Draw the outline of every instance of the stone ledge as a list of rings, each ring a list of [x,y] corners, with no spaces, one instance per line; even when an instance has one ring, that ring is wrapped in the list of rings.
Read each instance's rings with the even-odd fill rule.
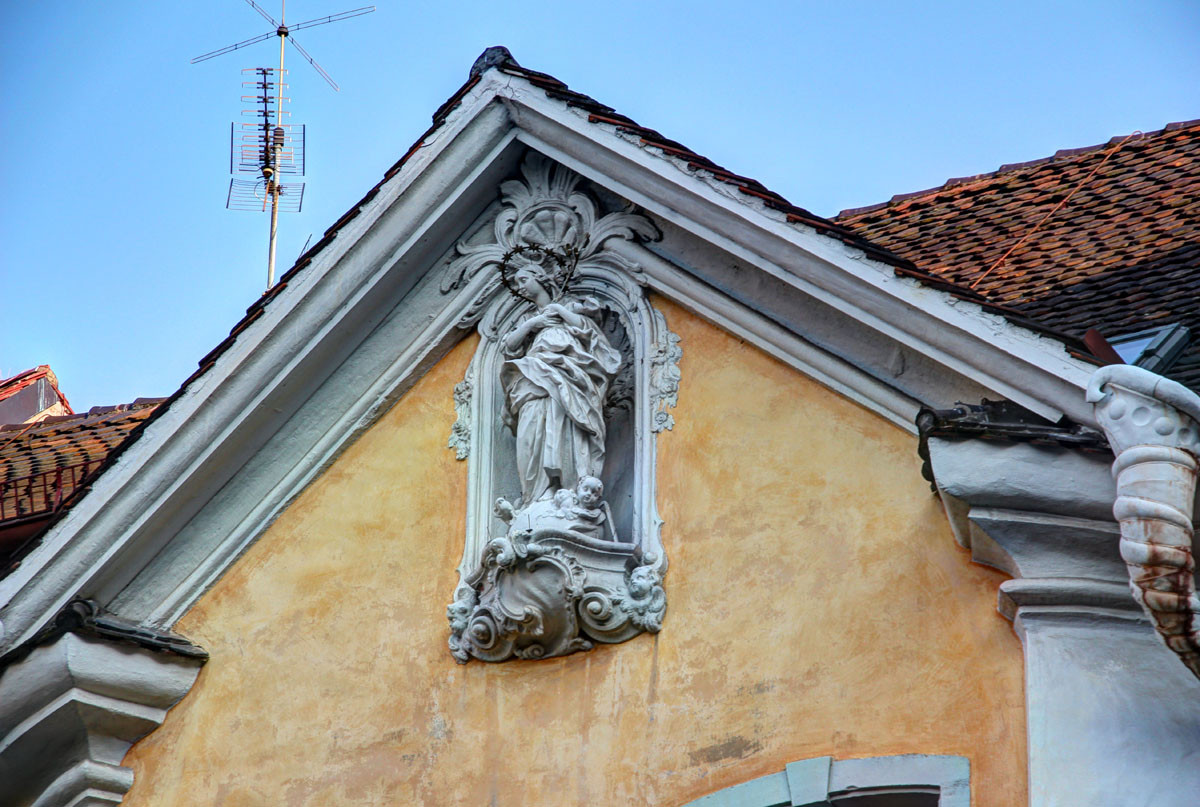
[[[204,661],[135,646],[114,644],[96,637],[65,633],[52,643],[38,647],[0,672],[0,776],[14,805],[37,807],[118,804],[133,783],[133,772],[120,764],[131,745],[161,724],[167,713],[191,688]]]

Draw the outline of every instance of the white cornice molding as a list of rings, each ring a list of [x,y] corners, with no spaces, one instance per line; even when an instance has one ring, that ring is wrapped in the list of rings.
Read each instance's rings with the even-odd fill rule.
[[[977,305],[895,275],[892,268],[839,241],[786,221],[786,216],[698,171],[689,171],[685,162],[621,135],[610,124],[590,123],[582,110],[569,109],[520,79],[506,86],[510,112],[524,142],[605,187],[816,298],[849,312],[866,326],[935,357],[947,367],[978,380],[992,390],[1054,421],[1064,412],[1079,422],[1092,423],[1092,413],[1080,396],[1094,367],[1071,357],[1060,343],[1012,324]],[[645,175],[651,174],[659,181],[647,184]]]
[[[118,804],[133,783],[133,771],[120,764],[131,745],[161,724],[168,710],[190,690],[202,665],[199,660],[67,633],[48,645],[41,646],[0,672],[0,782],[6,804],[45,806]]]
[[[387,317],[380,300],[397,298],[419,281],[426,264],[408,265],[405,260],[437,224],[444,227],[463,210],[479,207],[481,199],[463,200],[507,174],[501,159],[515,137],[503,109],[483,87],[475,88],[446,122],[340,233],[238,337],[207,373],[197,378],[93,486],[93,490],[58,523],[12,574],[0,581],[0,655],[25,642],[77,594],[97,594],[104,603],[117,596],[129,580],[124,570],[143,568],[226,481],[212,479],[211,468],[217,457],[237,469],[250,459],[244,446],[259,447],[288,414],[276,402],[293,387],[341,362],[367,330]],[[225,525],[229,536],[179,592],[161,591],[162,600],[137,616],[170,625],[331,458],[362,430],[354,426],[383,401],[413,371],[425,369],[427,357],[443,345],[456,317],[452,312],[417,329],[408,328],[390,373],[365,390],[357,411],[340,413],[343,430],[305,436],[326,443],[306,452],[283,480],[274,480],[247,521]],[[336,269],[337,281],[325,280]]]
[[[928,443],[930,464],[957,540],[971,550],[973,559],[1014,575],[999,585],[999,610],[1012,621],[1025,653],[1025,686],[1031,806],[1139,803],[1148,792],[1164,803],[1188,803],[1200,789],[1200,770],[1195,765],[1200,719],[1200,682],[1156,643],[1153,630],[1130,593],[1128,574],[1118,548],[1120,530],[1110,514],[1115,491],[1107,456],[1025,443],[930,437]]]
[[[816,345],[750,308],[724,295],[714,294],[712,289],[645,245],[621,241],[612,247],[614,251],[643,268],[648,286],[803,373],[888,420],[898,427],[915,435],[917,431],[916,418],[922,403],[860,369],[844,359]]]

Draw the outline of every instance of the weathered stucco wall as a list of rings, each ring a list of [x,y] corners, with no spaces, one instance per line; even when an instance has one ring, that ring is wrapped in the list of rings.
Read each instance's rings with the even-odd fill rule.
[[[316,481],[176,627],[213,653],[193,691],[127,758],[137,777],[126,803],[137,806],[479,804],[676,805],[710,791],[779,770],[789,761],[817,755],[958,754],[971,758],[974,804],[1007,807],[1025,802],[1024,711],[1020,644],[994,607],[999,574],[975,565],[956,547],[937,503],[920,475],[914,438],[716,328],[659,300],[685,351],[676,429],[659,438],[659,498],[671,568],[666,581],[670,604],[662,633],[552,661],[457,665],[447,653],[445,607],[451,598],[463,539],[466,469],[444,445],[454,418],[451,387],[462,376],[476,341],[464,342]]]

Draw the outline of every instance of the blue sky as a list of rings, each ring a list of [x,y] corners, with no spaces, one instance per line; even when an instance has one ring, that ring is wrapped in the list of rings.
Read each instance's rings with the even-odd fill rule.
[[[505,44],[521,64],[550,74],[737,172],[755,177],[794,202],[825,216],[1019,161],[1200,115],[1200,5],[1193,2],[760,2],[511,2],[401,3],[382,0],[374,14],[301,32],[296,36],[343,87],[336,94],[305,64],[289,53],[293,120],[308,124],[308,171],[304,213],[281,218],[280,271],[367,191],[427,126],[432,113],[464,80],[475,57],[488,45]],[[275,62],[274,40],[193,66],[190,58],[270,29],[243,0],[101,3],[66,0],[9,5],[0,57],[0,377],[49,362],[75,409],[171,394],[260,294],[265,283],[266,216],[226,211],[229,123],[239,115],[240,69]],[[287,18],[304,21],[362,5],[361,0],[291,0]],[[279,0],[259,3],[278,18]]]

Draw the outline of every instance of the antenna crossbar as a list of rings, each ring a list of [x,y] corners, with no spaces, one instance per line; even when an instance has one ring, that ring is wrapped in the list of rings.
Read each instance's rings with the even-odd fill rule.
[[[349,10],[335,14],[316,18],[289,26],[286,22],[286,13],[281,11],[281,20],[277,24],[274,18],[253,0],[245,0],[255,11],[273,26],[274,30],[229,46],[215,50],[192,59],[191,63],[198,63],[266,40],[276,35],[281,41],[281,53],[280,62],[282,71],[282,49],[284,40],[289,40],[304,59],[309,62],[322,78],[336,91],[340,90],[336,82],[294,38],[293,33],[296,31],[353,18],[374,12],[377,8],[373,5]]]
[[[288,26],[289,33],[299,30],[324,24],[343,20],[373,12],[376,6],[368,6],[320,18],[315,18],[311,20]]]
[[[335,91],[340,91],[339,87],[333,79],[313,58],[299,43],[294,37],[290,38],[291,43],[304,59],[305,58],[318,73]]]
[[[273,191],[268,191],[266,182],[262,181],[231,179],[227,199],[227,209],[240,211],[265,212],[272,204]],[[305,183],[281,183],[277,184],[279,212],[298,213],[302,210]]]
[[[263,9],[252,0],[246,0],[247,3],[257,12],[273,26],[279,27],[278,25],[268,12]]]
[[[264,41],[277,34],[273,31],[268,33],[225,47],[191,59],[190,63],[194,64],[211,59],[218,56]]]

